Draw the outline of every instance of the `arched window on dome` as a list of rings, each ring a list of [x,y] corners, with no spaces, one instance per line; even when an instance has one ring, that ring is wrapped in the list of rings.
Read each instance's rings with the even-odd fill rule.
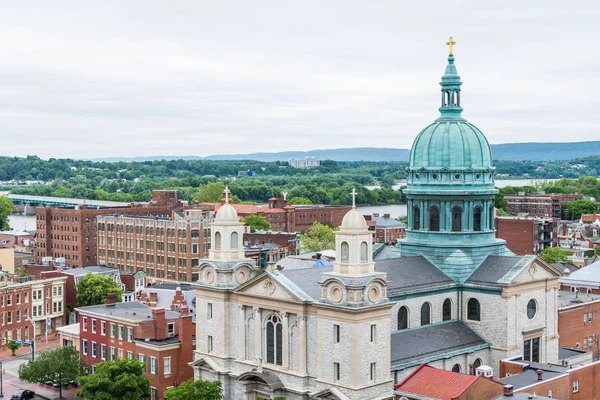
[[[341,262],[348,262],[349,260],[349,246],[347,242],[342,242],[341,247]]]
[[[278,315],[272,314],[266,319],[265,330],[265,353],[266,363],[277,365],[282,365],[282,346],[283,342],[282,325],[281,320]]]
[[[461,232],[462,230],[462,208],[459,206],[454,206],[452,209],[452,231],[455,232]]]
[[[220,250],[221,248],[221,236],[220,232],[216,232],[215,235],[215,250]]]
[[[481,313],[480,304],[478,300],[474,298],[470,298],[468,302],[467,307],[467,319],[473,321],[480,321],[481,319]]]
[[[429,230],[432,231],[439,231],[440,229],[440,219],[439,210],[437,206],[432,206],[429,210]]]
[[[444,99],[443,106],[448,106],[449,102],[449,99],[450,95],[448,91],[445,91],[444,94]]]
[[[444,300],[444,301],[442,309],[442,321],[447,321],[452,319],[452,301],[448,298]]]
[[[237,250],[238,248],[238,234],[237,232],[233,232],[231,235],[231,249],[233,250]]]
[[[368,246],[367,242],[362,242],[361,245],[361,262],[366,263],[364,262],[368,262]]]
[[[421,310],[421,326],[427,325],[431,324],[431,305],[427,302],[426,302],[422,305]]]
[[[414,206],[413,209],[413,214],[412,218],[413,222],[413,230],[419,230],[420,228],[420,207],[418,206]]]
[[[408,317],[409,313],[408,312],[408,308],[404,306],[403,306],[399,308],[398,313],[398,318],[397,329],[399,330],[408,329],[409,325],[409,321]]]
[[[489,215],[489,229],[492,230],[494,229],[494,206],[490,206]]]
[[[482,229],[482,218],[481,220],[482,215],[482,211],[481,207],[477,206],[474,210],[473,219],[473,230],[476,231],[481,231]]]

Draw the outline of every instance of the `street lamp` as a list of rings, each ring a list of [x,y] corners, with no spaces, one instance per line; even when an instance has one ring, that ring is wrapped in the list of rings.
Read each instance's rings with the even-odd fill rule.
[[[32,361],[36,360],[35,359],[35,324],[33,320],[27,315],[26,314],[25,318],[27,321],[31,323],[33,330],[32,328],[33,334],[33,339],[31,340],[32,356]]]

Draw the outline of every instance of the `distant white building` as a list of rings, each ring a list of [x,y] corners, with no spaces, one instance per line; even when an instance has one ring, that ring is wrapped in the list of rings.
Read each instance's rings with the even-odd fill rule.
[[[315,157],[303,157],[305,158],[289,159],[288,162],[291,167],[298,168],[309,168],[316,167],[320,166],[320,160],[319,160]]]

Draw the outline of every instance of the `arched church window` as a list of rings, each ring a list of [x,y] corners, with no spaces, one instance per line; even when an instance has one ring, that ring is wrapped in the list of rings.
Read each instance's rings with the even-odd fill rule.
[[[403,306],[398,310],[398,325],[397,329],[399,330],[408,329],[409,325],[408,324],[408,311],[407,307]]]
[[[462,208],[459,206],[454,206],[452,209],[452,231],[455,232],[460,232],[462,229]]]
[[[349,246],[347,242],[342,242],[341,247],[341,262],[348,262],[349,260]]]
[[[481,359],[477,358],[474,362],[473,365],[472,375],[476,375],[476,371],[482,364],[482,363]]]
[[[422,305],[421,310],[421,325],[427,325],[431,324],[431,305],[427,302],[426,302]]]
[[[442,311],[442,319],[443,321],[447,321],[452,319],[452,301],[449,299],[445,299],[443,304]]]
[[[361,262],[368,262],[368,245],[366,242],[362,242],[361,245]]]
[[[266,360],[267,363],[278,365],[282,365],[282,326],[281,319],[277,315],[273,314],[266,321]]]
[[[216,250],[220,250],[221,248],[221,236],[220,232],[216,232],[215,235],[215,248]]]
[[[413,230],[419,230],[420,228],[420,207],[418,206],[414,206],[413,209]]]
[[[482,211],[480,207],[475,207],[473,217],[474,215],[473,222],[473,230],[476,231],[481,231],[481,215]]]
[[[432,231],[439,231],[440,229],[440,225],[439,210],[437,206],[432,206],[429,210],[430,221],[429,226],[429,230]]]
[[[472,298],[468,301],[467,308],[467,319],[470,320],[475,321],[479,321],[481,320],[480,309],[480,305],[479,301],[474,298]]]
[[[452,368],[452,372],[460,373],[461,371],[461,366],[458,364],[454,364]]]
[[[238,234],[237,232],[233,232],[231,235],[231,249],[233,250],[237,250],[238,248]]]

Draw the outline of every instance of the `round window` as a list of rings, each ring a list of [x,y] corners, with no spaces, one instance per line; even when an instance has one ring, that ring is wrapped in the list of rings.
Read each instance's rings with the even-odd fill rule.
[[[478,180],[480,179],[480,174],[476,174],[475,179]]]
[[[459,180],[460,179],[460,175],[458,174],[457,174],[454,176],[455,180]]]
[[[420,175],[418,174],[416,174],[415,177],[416,180],[419,180],[420,179]]]
[[[436,180],[438,179],[438,175],[437,174],[433,174],[432,177],[435,181]]]
[[[537,310],[537,306],[535,300],[532,299],[528,302],[527,307],[527,315],[528,319],[532,319],[535,317]]]

